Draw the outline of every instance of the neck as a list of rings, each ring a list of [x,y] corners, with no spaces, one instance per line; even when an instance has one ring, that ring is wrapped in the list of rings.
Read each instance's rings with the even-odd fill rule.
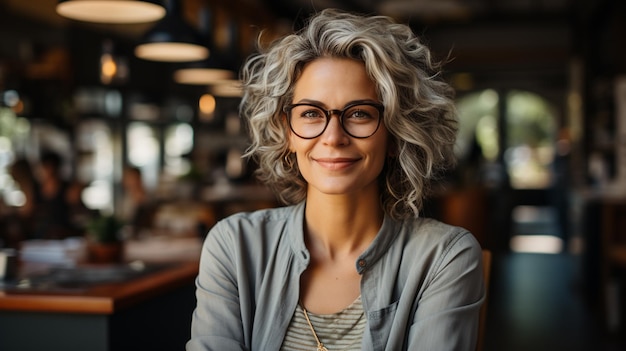
[[[307,245],[313,254],[321,255],[327,259],[358,255],[367,248],[378,232],[383,222],[384,214],[379,199],[378,190],[369,194],[365,193],[358,196],[332,195],[308,192],[305,214],[305,226]]]

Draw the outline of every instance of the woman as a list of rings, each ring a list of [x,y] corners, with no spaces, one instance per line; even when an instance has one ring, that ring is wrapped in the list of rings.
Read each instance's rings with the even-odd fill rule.
[[[438,67],[432,61],[429,52],[407,27],[382,16],[364,17],[327,9],[312,17],[304,29],[277,42],[268,50],[250,58],[243,68],[244,95],[240,111],[248,119],[252,141],[249,152],[259,163],[258,175],[290,206],[234,215],[218,223],[210,232],[204,244],[197,283],[197,303],[187,350],[474,350],[479,311],[484,296],[479,245],[469,231],[417,216],[430,181],[438,172],[451,166],[456,132],[455,112],[450,87],[438,79]]]

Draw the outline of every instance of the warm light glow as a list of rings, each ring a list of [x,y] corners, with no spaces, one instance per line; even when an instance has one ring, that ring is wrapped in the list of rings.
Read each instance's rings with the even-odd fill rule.
[[[174,80],[180,84],[203,85],[207,85],[226,80],[230,80],[234,78],[234,73],[231,71],[223,69],[203,68],[186,68],[177,70],[174,74]]]
[[[170,62],[184,62],[199,61],[205,59],[209,56],[209,50],[204,46],[186,43],[172,42],[157,42],[138,45],[135,49],[135,55],[140,58],[147,60]]]
[[[101,57],[101,81],[103,84],[107,84],[111,83],[117,72],[117,66],[111,54],[103,54]]]
[[[165,16],[166,12],[164,7],[150,2],[134,0],[72,0],[59,3],[56,8],[58,14],[71,19],[90,22],[103,23],[137,23],[157,21]]]
[[[214,96],[210,94],[204,94],[200,97],[199,102],[199,108],[201,115],[205,116],[209,116],[212,115],[215,110],[216,106],[216,101]]]

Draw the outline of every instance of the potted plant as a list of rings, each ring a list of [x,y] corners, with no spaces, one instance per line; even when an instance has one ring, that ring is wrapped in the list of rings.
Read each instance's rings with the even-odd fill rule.
[[[98,263],[108,263],[121,261],[124,249],[120,234],[123,223],[112,215],[101,215],[93,218],[87,225],[87,247],[88,257],[91,262]]]

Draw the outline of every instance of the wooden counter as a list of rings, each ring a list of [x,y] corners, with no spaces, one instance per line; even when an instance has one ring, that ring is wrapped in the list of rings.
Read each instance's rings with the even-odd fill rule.
[[[142,301],[192,283],[198,272],[198,262],[185,262],[164,264],[159,268],[127,281],[97,284],[77,289],[52,289],[45,291],[30,289],[22,289],[0,290],[0,310],[75,313],[112,314],[120,309],[127,308]]]
[[[97,351],[148,350],[183,350],[189,335],[191,315],[195,306],[194,281],[198,271],[198,261],[171,262],[146,265],[146,272],[113,282],[92,282],[67,286],[17,286],[0,288],[0,350],[93,350]],[[99,269],[95,266],[83,266],[76,269]]]

